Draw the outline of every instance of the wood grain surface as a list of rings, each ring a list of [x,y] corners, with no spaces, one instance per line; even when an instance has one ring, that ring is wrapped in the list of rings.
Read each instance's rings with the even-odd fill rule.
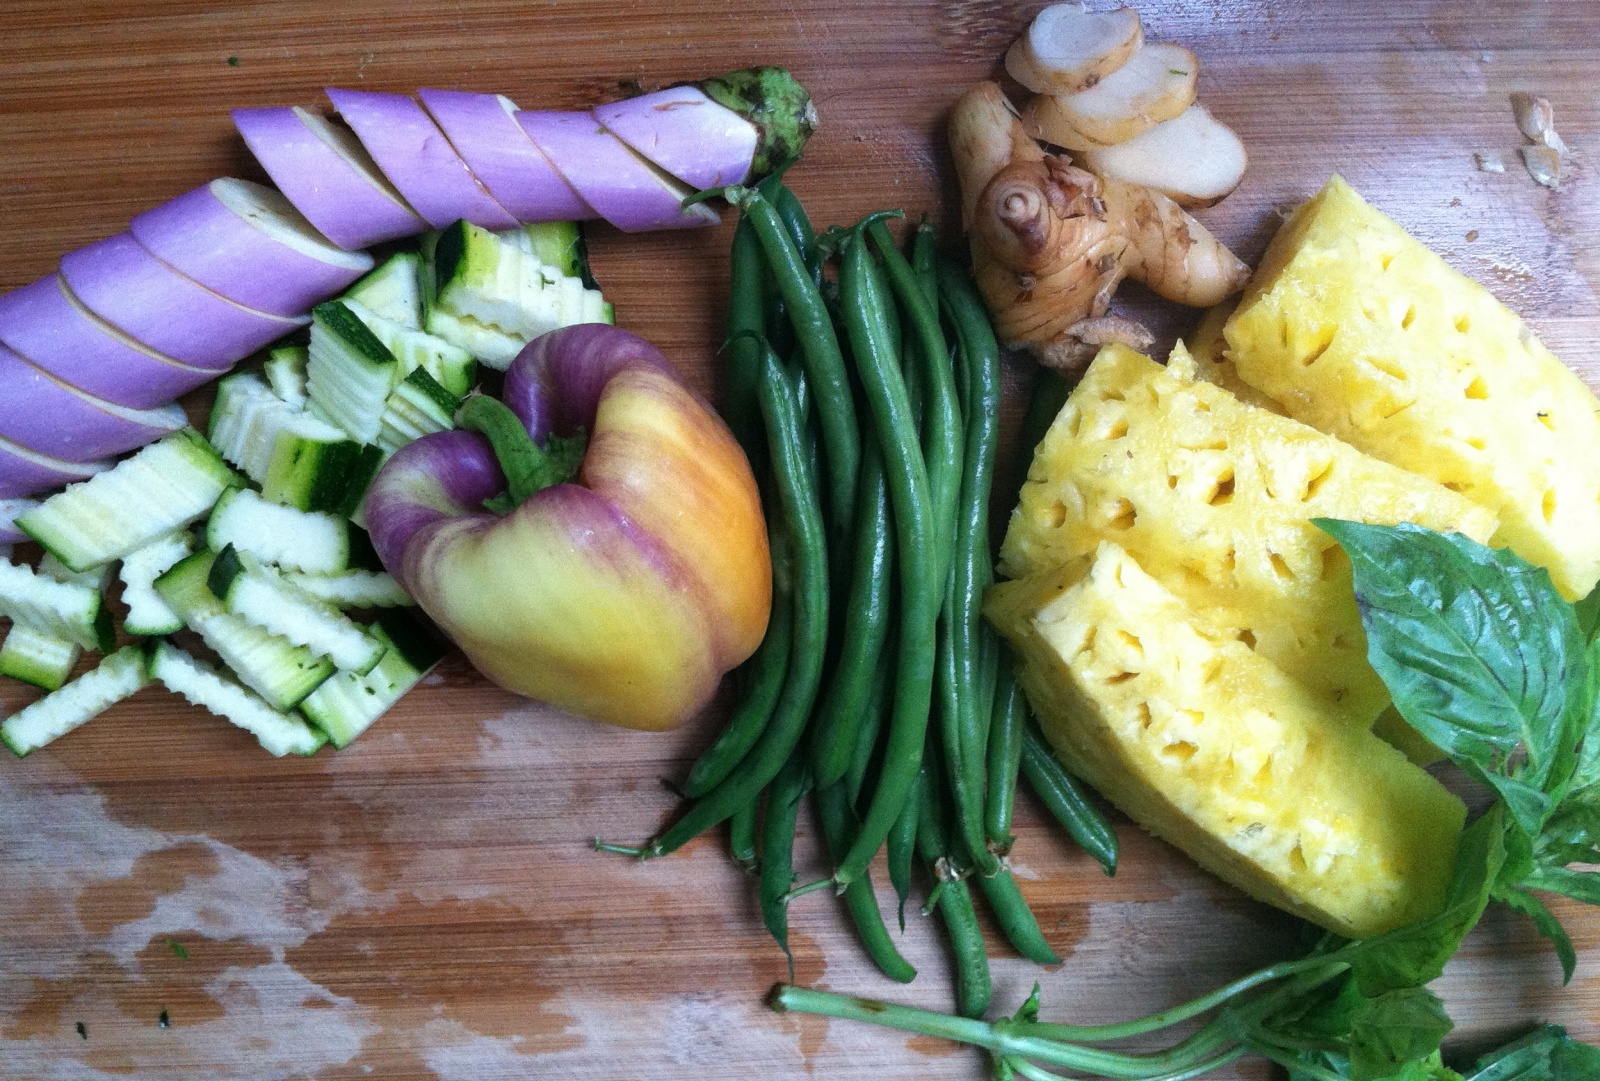
[[[348,752],[278,762],[241,732],[152,689],[25,762],[0,761],[0,1075],[19,1078],[480,1079],[563,1078],[981,1078],[976,1052],[862,1026],[771,1014],[761,998],[787,972],[718,836],[645,866],[589,851],[590,837],[644,838],[675,805],[664,787],[713,736],[725,704],[671,736],[611,732],[492,689],[456,655]],[[1038,3],[648,0],[623,4],[492,0],[239,3],[9,1],[0,42],[0,289],[49,273],[62,253],[120,230],[131,215],[217,175],[259,176],[227,118],[229,107],[319,102],[325,84],[397,91],[430,86],[506,92],[526,106],[565,108],[759,62],[789,65],[814,92],[824,124],[791,179],[818,222],[843,222],[888,205],[953,223],[953,183],[940,132],[945,111],[966,84],[999,72],[998,58]],[[1183,1],[1142,5],[1149,40],[1179,40],[1202,57],[1201,99],[1244,137],[1253,167],[1238,193],[1203,216],[1213,231],[1253,260],[1290,204],[1337,171],[1424,241],[1500,295],[1593,384],[1600,383],[1594,155],[1600,103],[1600,4],[1586,3]],[[1019,810],[1017,872],[1063,965],[1046,971],[1015,956],[991,933],[996,1009],[1012,1009],[1038,979],[1049,1017],[1101,1022],[1168,1005],[1295,950],[1291,922],[1241,897],[1122,821],[1123,869],[1107,880],[1024,800]],[[1493,911],[1440,981],[1467,1051],[1547,1018],[1600,1041],[1600,912],[1557,905],[1581,952],[1572,986],[1526,922]],[[595,229],[592,257],[622,324],[657,341],[702,389],[715,394],[730,225],[634,238]],[[914,916],[903,947],[922,974],[906,988],[877,977],[820,893],[793,908],[796,975],[801,982],[940,1008],[951,1005],[945,943]],[[1575,155],[1560,192],[1538,188],[1519,167],[1509,92],[1545,93]],[[1128,304],[1174,335],[1193,319],[1129,292]],[[1024,366],[1009,368],[1008,421],[1014,425]],[[1504,158],[1504,175],[1476,171],[1475,150]],[[803,869],[822,869],[805,822]],[[1266,1067],[1243,1063],[1224,1077],[1265,1079]],[[8,683],[0,703],[14,709],[30,696]]]

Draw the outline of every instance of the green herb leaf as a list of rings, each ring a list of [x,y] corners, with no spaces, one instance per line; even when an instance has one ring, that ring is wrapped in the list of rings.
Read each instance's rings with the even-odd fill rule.
[[[1594,1081],[1600,1077],[1600,1050],[1569,1038],[1562,1027],[1546,1025],[1477,1061],[1474,1072],[1466,1077],[1464,1081]]]
[[[1496,892],[1495,897],[1531,918],[1539,932],[1552,943],[1562,967],[1565,983],[1569,983],[1574,973],[1576,961],[1575,949],[1568,935],[1559,921],[1540,900],[1524,889],[1515,887],[1510,889]],[[1539,886],[1543,890],[1549,887]]]
[[[1600,588],[1596,588],[1590,592],[1588,596],[1578,602],[1575,607],[1581,633],[1587,638],[1594,638],[1600,629]]]
[[[1444,1037],[1454,1028],[1438,997],[1424,988],[1414,986],[1365,1000],[1364,1007],[1353,1019],[1349,1051],[1352,1081],[1377,1081],[1395,1076],[1409,1065],[1427,1065],[1427,1060],[1436,1054]]]
[[[185,946],[177,940],[173,939],[168,939],[167,944],[175,956],[184,960],[188,960],[190,956]]]
[[[1352,942],[1329,955],[1331,959],[1349,962],[1361,992],[1370,997],[1425,985],[1440,976],[1447,961],[1481,916],[1506,859],[1506,827],[1504,805],[1497,804],[1463,831],[1444,908],[1436,917],[1375,937]]]
[[[1587,660],[1574,609],[1557,594],[1546,570],[1532,566],[1509,551],[1490,549],[1458,534],[1441,534],[1407,524],[1392,527],[1319,519],[1315,523],[1340,542],[1353,565],[1356,593],[1369,643],[1369,657],[1406,721],[1464,768],[1500,792],[1515,820],[1531,835],[1538,834],[1571,767],[1571,755],[1587,716],[1583,695],[1587,680]]]

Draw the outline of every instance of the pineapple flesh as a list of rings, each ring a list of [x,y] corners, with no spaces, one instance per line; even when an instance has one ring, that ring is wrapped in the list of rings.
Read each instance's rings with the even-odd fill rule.
[[[1123,346],[1107,346],[1091,365],[1037,450],[1002,549],[1000,571],[1013,579],[1038,575],[1092,554],[1103,541],[1115,541],[1168,590],[1181,597],[1210,629],[1253,646],[1266,660],[1307,685],[1326,711],[1360,730],[1369,727],[1388,702],[1387,689],[1369,664],[1348,561],[1337,544],[1310,521],[1319,516],[1391,525],[1403,521],[1486,540],[1495,525],[1492,514],[1439,485],[1374,459],[1298,422],[1246,405],[1219,387],[1200,380],[1181,345],[1165,368]]]
[[[1428,477],[1493,511],[1500,522],[1491,542],[1545,568],[1567,599],[1583,598],[1600,577],[1600,402],[1579,378],[1543,346],[1519,318],[1474,281],[1457,272],[1335,177],[1279,230],[1225,330],[1227,359],[1239,380],[1279,403],[1288,414],[1375,457]]]
[[[1442,904],[1465,812],[1461,802],[1382,739],[1330,716],[1322,701],[1246,645],[1195,620],[1191,607],[1148,575],[1121,547],[1106,541],[1091,554],[1031,579],[999,585],[987,597],[986,612],[1021,655],[1019,678],[1053,748],[1065,763],[1139,823],[1246,893],[1350,938],[1379,934],[1434,914]]]

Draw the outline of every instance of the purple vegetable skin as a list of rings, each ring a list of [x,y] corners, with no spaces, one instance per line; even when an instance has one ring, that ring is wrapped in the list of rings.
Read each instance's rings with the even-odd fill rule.
[[[428,114],[408,95],[328,88],[326,93],[344,121],[350,126],[380,169],[420,215],[436,228],[443,228],[461,218],[488,229],[513,229],[518,223],[470,171]]]
[[[175,405],[148,410],[131,410],[102,402],[64,384],[5,347],[0,349],[0,437],[33,451],[73,462],[86,462],[110,456],[144,445],[186,425],[185,413]]]
[[[420,89],[419,97],[468,167],[506,211],[522,222],[576,221],[599,216],[563,178],[515,119],[516,105],[502,95],[431,89]]]
[[[106,401],[136,409],[161,405],[217,377],[216,369],[186,365],[148,349],[88,311],[70,295],[59,275],[52,275],[0,296],[0,341],[26,359],[60,379]]]
[[[626,232],[690,227],[718,222],[717,213],[703,202],[683,209],[682,201],[692,191],[657,170],[601,126],[592,113],[572,112],[522,111],[516,117],[531,139],[540,146],[586,202],[615,227]]]
[[[594,114],[604,127],[657,166],[697,190],[743,183],[750,171],[759,139],[756,127],[738,114],[711,99],[696,86],[681,86],[594,108]]]
[[[300,107],[233,109],[233,120],[246,144],[283,194],[323,235],[340,248],[352,250],[423,232],[429,227],[378,170],[357,139],[349,131]]]
[[[0,437],[0,500],[28,496],[83,479],[110,468],[113,463],[105,460],[91,463],[73,463],[29,450]]]
[[[204,288],[149,254],[127,233],[119,234],[62,257],[61,272],[69,287],[87,308],[150,348],[195,366],[223,370],[252,352],[309,322],[309,317],[287,318],[243,307]]]
[[[194,189],[133,219],[128,230],[144,249],[198,283],[241,305],[280,316],[297,316],[339,292],[374,265],[366,253],[348,253],[327,243],[278,191],[235,179],[218,179]]]

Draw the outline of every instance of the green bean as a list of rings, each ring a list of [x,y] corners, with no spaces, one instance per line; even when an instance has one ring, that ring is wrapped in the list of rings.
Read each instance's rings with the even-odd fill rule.
[[[873,756],[877,749],[885,716],[889,709],[890,670],[893,656],[891,649],[885,648],[876,665],[868,698],[863,710],[862,722],[857,728],[849,765],[843,780],[851,797],[852,805],[859,807],[860,797]]]
[[[895,946],[884,923],[869,875],[863,872],[842,892],[842,898],[869,955],[884,974],[899,982],[908,983],[915,978],[916,970],[903,957]],[[845,786],[837,784],[817,791],[818,802],[826,842],[835,860],[841,859],[849,846],[849,839],[856,826],[854,813]]]
[[[963,451],[962,424],[947,344],[939,320],[937,305],[924,292],[914,269],[896,246],[884,220],[869,223],[867,231],[882,256],[884,274],[907,320],[918,348],[919,368],[925,388],[927,416],[927,435],[922,443],[934,512],[938,579],[942,582],[951,554],[951,529],[961,485]]]
[[[868,439],[863,454],[863,478],[857,493],[849,591],[843,618],[837,660],[811,730],[813,766],[819,788],[832,785],[846,774],[889,629],[893,598],[893,527],[888,485],[877,440]]]
[[[908,798],[886,841],[888,874],[898,900],[897,914],[901,931],[905,931],[905,907],[911,886],[911,870],[916,843],[917,822],[920,812],[920,800]]]
[[[930,304],[936,307],[939,303],[936,264],[936,239],[934,227],[925,220],[918,224],[913,235],[911,262],[924,293]]]
[[[766,449],[761,429],[756,393],[760,364],[760,344],[751,335],[763,333],[766,307],[765,287],[767,271],[759,240],[747,219],[742,218],[735,230],[730,255],[730,292],[725,349],[727,356],[725,374],[723,415],[759,476]]]
[[[891,318],[888,296],[864,239],[858,232],[844,246],[841,270],[842,305],[852,350],[884,458],[894,518],[900,584],[899,637],[893,710],[878,783],[857,837],[834,871],[834,883],[842,889],[861,875],[886,838],[910,791],[921,761],[931,699],[942,579],[935,576],[928,555],[933,549],[933,515],[926,467],[914,429],[903,382],[885,327]]]
[[[1001,388],[999,348],[981,301],[963,270],[944,259],[937,266],[941,304],[954,326],[965,373],[965,465],[954,526],[954,549],[945,623],[947,656],[941,658],[941,681],[949,688],[943,696],[948,713],[945,753],[952,794],[956,801],[960,834],[984,876],[998,872],[999,862],[988,850],[984,826],[986,749],[992,698],[986,668],[981,604],[983,592],[992,579],[988,529],[988,510],[998,443],[998,417]]]
[[[1012,676],[1007,662],[1003,669],[994,704],[994,719],[990,729],[988,745],[988,781],[985,814],[985,831],[989,841],[1002,853],[1008,852],[1015,841],[1010,831],[1016,788],[1028,715],[1028,706],[1023,692]]]
[[[772,204],[782,218],[801,255],[808,258],[815,239],[815,232],[808,215],[797,196],[783,182],[779,174],[764,179],[756,186]]]
[[[730,818],[730,855],[747,873],[754,874],[758,868],[756,845],[756,833],[760,796],[758,792],[756,797],[748,801],[735,811]]]
[[[1050,947],[1010,871],[1004,868],[997,874],[975,876],[1005,937],[1019,953],[1039,964],[1047,965],[1060,964],[1060,959]]]
[[[1025,729],[1022,754],[1022,772],[1035,792],[1071,837],[1111,875],[1115,873],[1118,854],[1118,838],[1101,812],[1090,800],[1077,781],[1061,765],[1033,727],[1029,725]]]
[[[981,1018],[990,1003],[992,989],[991,978],[981,930],[966,882],[953,873],[937,797],[934,791],[934,773],[925,766],[914,783],[913,798],[918,799],[917,850],[933,870],[940,885],[937,906],[938,913],[942,916],[955,953],[957,1010],[961,1015],[971,1018]]]
[[[740,670],[747,673],[740,699],[731,718],[717,739],[697,760],[681,789],[686,798],[698,798],[720,784],[736,767],[758,740],[769,722],[784,685],[789,666],[793,633],[793,612],[789,546],[785,537],[776,536],[771,545],[773,573],[773,601],[767,631],[756,653]]]
[[[823,435],[823,447],[827,465],[831,531],[839,538],[848,527],[860,465],[859,431],[849,378],[831,316],[781,213],[755,188],[733,187],[724,192],[728,202],[741,209],[754,228],[795,330],[808,383],[816,399]]]
[[[788,675],[772,717],[755,745],[730,775],[693,805],[679,820],[640,851],[607,844],[601,847],[649,858],[669,853],[707,829],[723,821],[770,783],[800,741],[819,686],[828,621],[827,546],[816,491],[807,481],[805,438],[794,390],[774,353],[764,348],[758,395],[786,522],[794,547],[795,613]]]
[[[793,844],[800,805],[812,782],[804,754],[793,754],[768,787],[765,814],[762,825],[758,892],[764,924],[789,959],[791,982],[793,978],[793,960],[788,943],[787,905],[783,898],[793,883]]]

